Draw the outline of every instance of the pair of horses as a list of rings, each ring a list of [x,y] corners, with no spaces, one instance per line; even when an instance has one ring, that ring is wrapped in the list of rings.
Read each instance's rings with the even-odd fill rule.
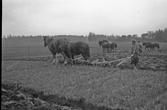
[[[88,60],[90,56],[90,52],[89,45],[84,42],[70,42],[66,39],[65,38],[61,39],[55,39],[51,38],[48,36],[43,36],[44,40],[43,38],[44,42],[44,47],[48,46],[48,48],[53,56],[53,63],[52,61],[53,65],[55,63],[57,64],[58,62],[56,54],[62,53],[60,54],[62,54],[64,58],[64,63],[62,64],[66,65],[68,61],[69,58],[70,62],[71,62],[73,58],[74,60],[74,56],[77,55],[82,54],[82,55],[86,61],[87,60]]]
[[[117,47],[117,43],[116,42],[112,42],[105,40],[101,40],[103,41],[99,41],[99,46],[101,46],[103,50],[103,53],[109,53],[114,52],[112,53],[116,52]]]
[[[143,46],[146,48],[144,49],[148,51],[155,50],[156,47],[159,51],[159,49],[160,47],[158,43],[145,42],[143,42]]]

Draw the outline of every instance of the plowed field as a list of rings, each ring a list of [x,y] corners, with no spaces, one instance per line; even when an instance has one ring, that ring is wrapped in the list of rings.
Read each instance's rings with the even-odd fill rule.
[[[48,94],[47,100],[40,97],[29,97],[29,93],[23,93],[25,98],[19,95],[23,92],[20,88],[21,92],[9,89],[9,90],[4,88],[6,93],[1,98],[4,98],[6,105],[12,105],[18,104],[19,107],[25,107],[20,104],[31,104],[33,104],[28,107],[40,107],[42,106],[35,106],[35,101],[40,105],[44,100],[45,108],[49,106],[53,108],[55,107],[63,109],[64,106],[67,109],[85,109],[80,106],[70,105],[66,100],[64,105],[58,100],[51,98],[56,96],[75,101],[83,101],[79,99],[84,99],[84,104],[89,104],[83,107],[90,106],[85,110],[92,108],[96,110],[100,107],[106,107],[112,109],[128,109],[135,110],[133,109],[142,110],[163,110],[167,109],[167,54],[166,48],[161,45],[162,49],[158,51],[145,52],[140,55],[140,59],[138,67],[138,70],[133,70],[129,62],[124,63],[123,65],[118,68],[115,67],[116,64],[109,65],[95,66],[88,65],[78,61],[74,65],[68,64],[66,67],[61,64],[63,58],[59,57],[60,63],[56,65],[51,64],[52,57],[47,49],[43,47],[39,46],[32,46],[28,55],[26,48],[23,44],[22,46],[10,46],[4,47],[3,51],[2,72],[2,83],[6,84],[11,83],[20,83],[25,88],[30,88],[34,90],[42,91],[45,95]],[[91,61],[111,61],[123,58],[130,56],[129,48],[131,44],[118,44],[119,48],[117,53],[112,54],[103,54],[101,48],[94,44],[91,44]],[[6,97],[6,94],[8,95],[8,92],[11,93],[9,96],[13,94],[13,97]],[[14,102],[18,99],[21,102]],[[30,101],[27,103],[25,101],[25,100]],[[51,102],[46,102],[51,100]]]

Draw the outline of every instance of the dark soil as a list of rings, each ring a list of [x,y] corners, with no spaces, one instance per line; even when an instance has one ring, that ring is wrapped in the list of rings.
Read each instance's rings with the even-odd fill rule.
[[[11,84],[7,83],[5,84],[1,84],[1,110],[126,110],[128,109],[118,108],[110,108],[103,106],[99,106],[89,103],[85,102],[85,99],[83,98],[77,100],[72,99],[68,99],[65,97],[61,97],[57,95],[47,94],[43,93],[45,92],[34,90],[34,89],[22,87],[22,85],[20,84]]]

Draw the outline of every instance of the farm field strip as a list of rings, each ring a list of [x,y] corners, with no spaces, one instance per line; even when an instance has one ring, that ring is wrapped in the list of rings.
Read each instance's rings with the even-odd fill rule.
[[[16,69],[12,68],[12,70],[10,70],[3,75],[2,75],[4,80],[5,79],[9,81],[19,82],[26,86],[35,88],[46,91],[50,91],[50,93],[65,95],[65,96],[70,97],[76,98],[83,97],[88,101],[98,104],[103,104],[107,105],[108,104],[112,106],[116,106],[115,104],[125,98],[125,96],[130,97],[131,97],[127,102],[128,106],[130,104],[130,99],[136,100],[138,100],[138,99],[141,94],[143,100],[144,96],[149,94],[144,95],[141,88],[141,84],[143,85],[147,84],[147,82],[151,80],[155,81],[159,81],[156,83],[158,84],[150,82],[149,86],[150,85],[151,89],[148,91],[151,91],[154,84],[157,85],[158,92],[159,91],[161,91],[160,87],[161,88],[167,87],[167,86],[164,81],[166,76],[165,72],[160,72],[142,71],[145,73],[139,72],[134,71],[136,70],[127,70],[125,71],[117,69],[102,68],[97,67],[81,66],[68,66],[64,68],[61,67],[61,64],[57,65],[57,66],[49,64],[49,66],[47,62],[42,62],[38,61],[33,63],[30,61],[25,61],[27,62],[22,61],[18,66],[22,65],[21,69]],[[137,94],[135,96],[129,96],[127,94],[131,94],[131,92]],[[157,83],[161,80],[159,78],[164,77],[161,81],[163,82]],[[139,91],[142,93],[137,95],[139,95],[139,96],[136,96]],[[152,97],[153,96],[148,96],[148,98]],[[16,75],[13,77],[14,73]],[[158,85],[162,85],[160,86],[158,87]],[[132,91],[130,92],[130,93],[127,91]],[[160,76],[156,75],[159,74]],[[145,93],[147,90],[146,88]],[[141,83],[144,82],[146,83]]]
[[[124,108],[128,108],[133,109],[138,108],[142,108],[146,106],[150,107],[156,103],[157,100],[163,106],[166,100],[162,98],[167,92],[167,75],[166,71],[158,71],[142,70],[122,69],[110,67],[91,66],[80,64],[82,65],[73,65],[63,66],[62,64],[54,65],[51,64],[52,57],[47,48],[42,47],[34,45],[31,45],[29,56],[23,48],[17,48],[18,45],[10,49],[4,49],[3,54],[4,58],[2,62],[2,82],[11,82],[20,83],[24,86],[34,88],[38,90],[41,90],[49,94],[57,94],[61,96],[69,97],[75,99],[81,98],[85,98],[87,102],[90,102],[99,105],[103,105],[113,107],[120,106]],[[101,51],[102,51],[100,47],[99,48],[95,42],[91,46],[91,54],[96,58],[106,58],[106,60],[110,60],[116,58],[120,58],[129,55],[130,45],[126,43],[119,46],[120,53],[112,54],[102,54]],[[165,50],[158,52],[157,51],[153,52],[146,52],[142,53],[146,56],[142,56],[143,60],[150,58],[146,63],[153,62],[153,63],[149,65],[156,66],[153,64],[158,61],[160,66],[166,65],[166,54]],[[162,54],[157,57],[153,57],[159,55],[157,54]],[[32,48],[35,46],[37,48]],[[128,51],[129,52],[123,52]],[[120,54],[120,56],[117,55]]]

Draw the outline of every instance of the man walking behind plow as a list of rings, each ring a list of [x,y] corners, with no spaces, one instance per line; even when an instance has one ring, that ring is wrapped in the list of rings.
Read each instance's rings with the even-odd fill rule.
[[[137,65],[139,62],[139,48],[137,44],[136,45],[136,40],[132,40],[132,48],[131,55],[132,53],[131,61],[131,65],[135,68],[133,69],[137,70]]]

